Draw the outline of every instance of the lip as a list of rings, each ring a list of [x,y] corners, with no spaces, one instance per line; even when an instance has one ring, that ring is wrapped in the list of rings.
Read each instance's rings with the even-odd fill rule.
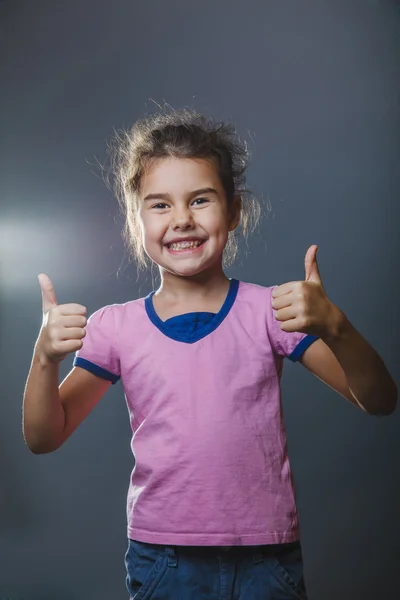
[[[179,255],[183,255],[194,254],[200,252],[203,248],[206,242],[206,240],[200,240],[203,242],[198,246],[193,248],[189,248],[178,250],[174,250],[170,249],[166,244],[165,246],[166,250],[171,254],[175,256]],[[189,239],[185,240],[179,240],[182,241],[194,241],[196,240],[190,239],[192,240]],[[200,239],[198,237],[196,241]],[[173,243],[172,241],[168,243]]]
[[[204,238],[192,237],[187,237],[185,238],[176,238],[168,241],[165,245],[169,245],[173,243],[187,242],[194,241],[199,241],[204,242],[205,240]]]

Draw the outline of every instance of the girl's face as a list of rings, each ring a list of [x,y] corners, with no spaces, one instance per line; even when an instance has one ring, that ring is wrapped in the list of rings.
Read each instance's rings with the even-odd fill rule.
[[[141,182],[139,213],[139,221],[141,228],[143,245],[147,254],[161,269],[180,276],[191,276],[222,263],[222,254],[228,238],[228,233],[237,226],[240,210],[236,211],[236,216],[230,219],[225,193],[214,165],[210,160],[168,157],[153,162],[146,170]]]

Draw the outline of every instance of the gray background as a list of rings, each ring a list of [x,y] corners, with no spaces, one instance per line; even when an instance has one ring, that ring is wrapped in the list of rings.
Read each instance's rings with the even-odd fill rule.
[[[115,128],[125,127],[164,100],[174,107],[189,105],[217,118],[232,120],[253,148],[248,183],[264,203],[266,219],[228,275],[269,286],[304,278],[304,256],[310,244],[319,243],[318,262],[327,293],[380,354],[398,383],[399,375],[396,347],[398,338],[399,194],[400,7],[397,1],[353,0],[201,1],[127,1],[71,0],[67,1],[0,1],[1,86],[0,275],[1,279],[0,528],[0,596],[33,600],[117,600],[127,598],[123,557],[127,545],[125,503],[133,460],[130,449],[130,426],[121,384],[114,386],[65,445],[54,454],[33,456],[23,442],[21,423],[22,395],[41,321],[41,296],[36,274],[44,271],[53,279],[59,303],[77,302],[87,306],[89,314],[103,305],[138,298],[153,289],[152,275],[138,277],[134,265],[128,265],[120,236],[121,224],[116,202],[100,178],[95,160],[106,161],[106,143]],[[393,598],[398,587],[399,525],[399,412],[381,419],[365,415],[300,366],[286,361],[282,385],[290,455],[296,483],[309,600]],[[62,363],[62,377],[71,369],[72,355]]]

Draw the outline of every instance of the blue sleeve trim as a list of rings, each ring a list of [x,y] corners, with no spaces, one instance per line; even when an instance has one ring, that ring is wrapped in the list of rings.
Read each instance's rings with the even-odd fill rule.
[[[107,380],[111,382],[113,385],[119,381],[120,376],[116,375],[88,360],[77,356],[73,362],[73,366],[77,366],[85,369],[89,371],[95,375]]]
[[[307,336],[303,338],[299,344],[297,345],[293,351],[287,358],[293,362],[295,362],[299,360],[306,349],[315,341],[320,338],[316,336],[311,335],[307,335]]]

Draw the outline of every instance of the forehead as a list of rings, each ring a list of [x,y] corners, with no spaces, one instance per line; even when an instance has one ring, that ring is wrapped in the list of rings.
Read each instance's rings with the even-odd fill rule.
[[[206,187],[214,187],[217,189],[221,189],[219,178],[215,165],[212,160],[208,159],[166,157],[151,162],[147,167],[141,181],[141,196],[145,196],[150,193],[168,193],[172,194],[189,192],[197,188]]]

